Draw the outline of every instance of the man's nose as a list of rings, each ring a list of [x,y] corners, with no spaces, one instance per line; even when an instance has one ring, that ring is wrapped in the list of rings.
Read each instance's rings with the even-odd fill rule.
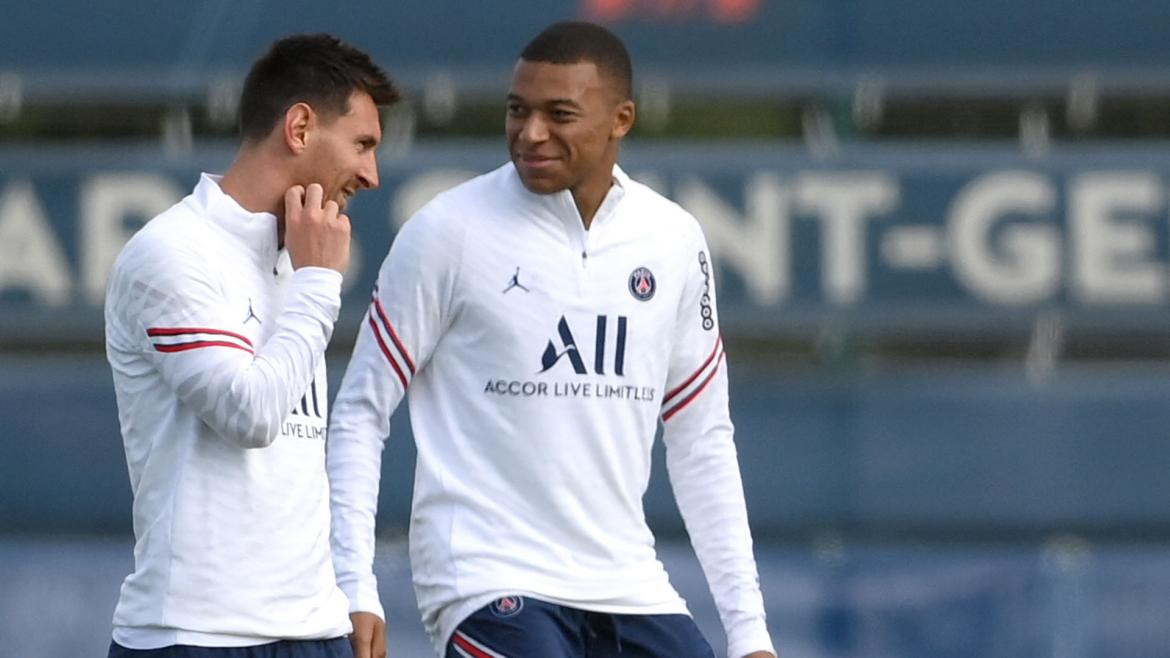
[[[358,178],[363,186],[370,189],[377,188],[380,182],[379,178],[377,161],[375,156],[372,152],[362,168],[358,173]]]
[[[533,114],[526,119],[523,125],[520,133],[523,140],[529,143],[539,143],[548,139],[548,131],[547,126],[543,118],[536,114]]]

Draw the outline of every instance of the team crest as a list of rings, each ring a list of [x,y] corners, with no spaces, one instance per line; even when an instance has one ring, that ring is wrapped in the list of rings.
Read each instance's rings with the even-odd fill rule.
[[[523,598],[519,596],[506,596],[495,600],[490,605],[490,610],[492,614],[498,617],[510,617],[519,613],[523,607]]]
[[[645,267],[639,267],[632,272],[629,279],[629,289],[632,295],[637,299],[641,301],[647,301],[653,297],[656,291],[656,281],[651,271]]]

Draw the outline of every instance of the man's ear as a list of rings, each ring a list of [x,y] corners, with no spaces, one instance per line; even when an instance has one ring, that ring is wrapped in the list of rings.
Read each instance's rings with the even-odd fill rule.
[[[611,136],[612,139],[620,139],[626,136],[630,131],[634,124],[636,116],[636,107],[633,101],[628,99],[619,102],[615,108],[614,121]]]
[[[283,125],[284,142],[293,154],[298,154],[304,151],[307,147],[308,136],[311,129],[315,126],[316,114],[308,104],[303,102],[298,102],[291,106],[286,112]]]

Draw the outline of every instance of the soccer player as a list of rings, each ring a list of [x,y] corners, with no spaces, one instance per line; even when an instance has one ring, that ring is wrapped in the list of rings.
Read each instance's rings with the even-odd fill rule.
[[[191,194],[146,224],[126,245],[114,265],[105,303],[106,339],[133,495],[134,570],[123,583],[115,612],[110,657],[324,658],[351,655],[349,605],[335,578],[329,543],[329,495],[325,464],[327,395],[324,351],[339,311],[342,276],[349,258],[350,224],[343,210],[356,191],[379,185],[375,151],[382,134],[378,106],[394,103],[399,94],[384,72],[366,54],[328,35],[291,36],[275,43],[252,67],[242,92],[240,118],[242,145],[223,177],[204,174]]]
[[[595,24],[568,22],[551,25],[526,46],[514,68],[504,125],[512,162],[437,196],[404,225],[386,258],[331,417],[327,450],[333,505],[334,560],[353,609],[383,614],[373,576],[374,522],[381,453],[391,413],[407,392],[418,453],[409,540],[413,578],[423,621],[439,654],[450,657],[613,658],[695,658],[713,655],[657,558],[642,508],[656,427],[663,422],[670,481],[726,630],[729,656],[772,657],[728,411],[727,380],[709,252],[697,221],[677,205],[631,179],[617,165],[619,144],[635,122],[630,56],[617,36]]]

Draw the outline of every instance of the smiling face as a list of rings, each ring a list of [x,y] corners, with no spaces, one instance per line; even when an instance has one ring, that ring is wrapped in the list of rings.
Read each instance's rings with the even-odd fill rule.
[[[516,65],[507,102],[506,133],[511,159],[525,187],[535,194],[549,194],[571,189],[579,206],[596,209],[611,184],[613,168],[617,160],[620,139],[628,133],[633,124],[634,108],[632,101],[623,98],[613,81],[602,75],[594,63],[586,61],[568,64],[527,61],[521,58]]]
[[[344,211],[349,199],[359,190],[378,187],[379,182],[376,155],[376,148],[381,138],[381,125],[377,108],[369,94],[356,90],[349,99],[347,112],[331,117],[317,113],[314,118],[315,125],[308,130],[305,139],[306,148],[300,153],[303,166],[297,176],[299,184],[320,183],[324,189],[324,200],[334,199]]]

